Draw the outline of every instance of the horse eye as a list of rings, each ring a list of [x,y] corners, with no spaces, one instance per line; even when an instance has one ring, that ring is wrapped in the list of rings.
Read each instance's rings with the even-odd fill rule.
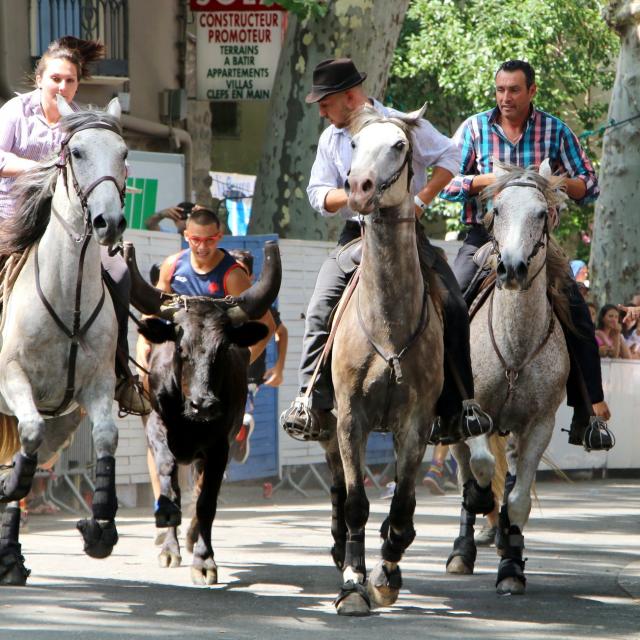
[[[544,219],[547,213],[547,210],[545,209],[541,210],[537,213],[537,218],[540,219]]]
[[[75,158],[80,159],[82,156],[81,152],[76,148],[73,148],[71,151],[72,156]]]
[[[351,145],[352,149],[355,149],[356,147],[356,145],[354,141],[351,141]]]
[[[394,144],[394,149],[398,150],[399,151],[403,149],[405,145],[404,141],[400,140]]]

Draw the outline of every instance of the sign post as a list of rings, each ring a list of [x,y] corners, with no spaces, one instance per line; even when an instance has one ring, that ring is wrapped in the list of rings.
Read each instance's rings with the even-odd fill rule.
[[[270,97],[286,26],[286,11],[276,4],[265,6],[261,0],[191,0],[191,9],[196,13],[197,37],[197,96],[199,100],[221,101],[266,100]]]

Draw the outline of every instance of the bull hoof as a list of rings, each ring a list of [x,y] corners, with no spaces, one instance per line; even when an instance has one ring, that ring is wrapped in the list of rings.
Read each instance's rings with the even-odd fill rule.
[[[361,617],[370,615],[371,609],[371,603],[365,587],[361,584],[350,581],[344,583],[338,596],[334,602],[337,613],[344,616],[357,616]]]
[[[383,607],[388,607],[393,605],[397,600],[402,584],[402,578],[400,569],[397,565],[391,570],[381,561],[373,569],[369,577],[367,587],[367,591],[371,599],[376,606]]]
[[[158,563],[161,568],[176,568],[181,566],[182,559],[180,555],[172,552],[166,551],[162,551],[158,557]]]
[[[0,550],[0,586],[24,586],[26,583],[31,571],[25,567],[24,558],[20,553],[21,549],[19,544],[17,545],[11,545]]]
[[[446,572],[451,574],[462,575],[472,575],[474,571],[474,564],[468,564],[463,557],[459,556],[454,556],[448,563],[446,567]]]
[[[160,496],[156,503],[154,514],[157,528],[176,527],[181,524],[181,511],[179,506],[164,495],[160,495]]]
[[[99,521],[94,518],[79,520],[76,526],[82,535],[84,540],[84,552],[92,558],[103,559],[111,555],[113,548],[118,541],[118,535],[114,521]]]
[[[194,562],[191,568],[191,578],[193,584],[204,586],[210,586],[218,583],[218,575],[217,566],[213,558],[207,558],[205,561],[194,557]]]
[[[500,595],[524,595],[525,591],[525,583],[516,578],[510,577],[511,578],[506,578],[498,583],[496,587],[496,592]]]

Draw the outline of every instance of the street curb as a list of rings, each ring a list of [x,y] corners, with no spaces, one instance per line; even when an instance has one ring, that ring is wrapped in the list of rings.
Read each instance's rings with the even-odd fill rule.
[[[619,586],[635,600],[640,600],[640,561],[635,561],[624,567],[618,576],[617,581]]]

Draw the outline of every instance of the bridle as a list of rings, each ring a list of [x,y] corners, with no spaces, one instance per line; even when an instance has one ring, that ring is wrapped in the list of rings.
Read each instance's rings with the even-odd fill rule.
[[[70,140],[78,132],[91,129],[105,129],[121,135],[116,126],[106,122],[99,121],[94,123],[88,123],[67,134],[61,143],[60,158],[56,165],[62,175],[67,195],[69,195],[67,168],[71,175],[71,180],[74,190],[80,201],[82,209],[84,222],[84,233],[79,237],[66,221],[52,208],[52,212],[72,239],[78,243],[83,242],[92,232],[92,225],[89,213],[88,198],[98,185],[106,181],[114,182],[120,196],[121,208],[125,205],[126,182],[120,186],[114,176],[108,175],[101,176],[84,189],[80,186],[75,173],[69,147]]]
[[[82,206],[84,229],[82,235],[78,236],[70,225],[51,206],[51,211],[72,241],[78,244],[82,243],[76,280],[75,299],[72,326],[70,330],[57,313],[41,288],[38,254],[39,245],[35,245],[34,258],[35,284],[38,296],[47,311],[58,327],[70,341],[66,388],[62,401],[55,409],[39,411],[44,415],[57,416],[64,412],[74,397],[75,391],[75,376],[78,346],[84,343],[84,338],[88,330],[100,313],[105,300],[104,280],[101,278],[102,289],[100,298],[88,319],[81,326],[81,304],[84,261],[93,230],[89,213],[88,198],[95,188],[104,181],[112,181],[116,186],[120,196],[121,207],[124,207],[126,183],[120,187],[115,177],[108,175],[100,177],[83,190],[77,181],[68,145],[73,135],[79,131],[98,128],[109,130],[120,135],[116,127],[106,122],[95,122],[79,127],[65,137],[61,144],[60,160],[56,165],[62,175],[66,191],[69,197],[67,167],[71,174],[72,184]]]
[[[546,246],[549,237],[548,212],[544,219],[543,229],[537,241],[533,246],[531,251],[526,261],[526,266],[529,267],[534,258],[542,248]],[[501,261],[501,254],[499,244],[493,233],[493,221],[489,231],[489,238],[493,248],[494,255],[496,255],[498,263]],[[546,265],[547,258],[545,254],[545,258],[536,272],[518,292],[527,291]],[[532,188],[543,193],[536,184],[528,182],[514,181],[505,185],[503,189],[514,186]],[[494,207],[492,211],[495,220],[497,213],[497,207]],[[500,290],[501,286],[499,279],[496,279],[496,285]]]

